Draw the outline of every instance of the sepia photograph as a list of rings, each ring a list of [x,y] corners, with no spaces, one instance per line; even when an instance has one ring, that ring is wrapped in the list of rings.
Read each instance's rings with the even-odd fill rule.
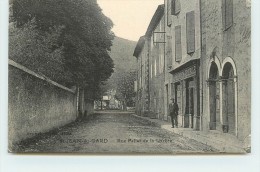
[[[251,0],[9,0],[8,45],[8,148],[9,154],[40,153],[59,153],[93,155],[152,155],[251,154]]]

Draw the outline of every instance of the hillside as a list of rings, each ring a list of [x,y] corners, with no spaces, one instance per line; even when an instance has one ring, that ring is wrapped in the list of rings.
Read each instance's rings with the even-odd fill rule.
[[[136,44],[136,42],[117,37],[115,37],[111,50],[110,55],[114,62],[114,72],[111,77],[107,81],[105,86],[106,90],[116,90],[117,98],[121,99],[124,103],[124,105],[130,105],[130,107],[133,103],[132,102],[134,94],[134,82],[136,79],[136,74],[135,72],[137,68],[137,61],[133,54]]]
[[[113,41],[113,45],[111,48],[111,58],[113,59],[115,66],[115,71],[113,75],[117,73],[117,71],[121,71],[121,70],[125,71],[129,71],[137,69],[137,62],[135,57],[133,57],[133,53],[137,42],[117,37],[115,37],[115,38]]]

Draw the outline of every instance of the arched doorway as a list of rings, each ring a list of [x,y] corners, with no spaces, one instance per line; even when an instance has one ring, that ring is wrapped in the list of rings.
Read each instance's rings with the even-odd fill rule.
[[[226,132],[233,134],[236,134],[236,116],[235,97],[235,81],[234,83],[235,76],[233,67],[231,63],[230,62],[226,62],[223,68],[222,75],[223,100],[222,103],[223,123],[223,131]]]
[[[209,126],[210,130],[216,130],[220,123],[220,104],[219,106],[220,99],[219,101],[220,93],[220,88],[218,80],[219,80],[219,71],[217,66],[215,62],[212,62],[210,68],[208,83],[209,85],[209,95],[210,121]]]

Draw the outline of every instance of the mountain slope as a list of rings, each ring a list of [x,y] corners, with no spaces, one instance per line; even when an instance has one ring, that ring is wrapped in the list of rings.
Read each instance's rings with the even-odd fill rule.
[[[111,50],[110,55],[114,62],[114,72],[110,78],[108,80],[105,85],[106,90],[116,90],[116,98],[124,102],[124,108],[127,104],[129,106],[133,106],[134,88],[134,82],[136,79],[137,61],[133,54],[136,44],[136,42],[117,37],[115,37]]]
[[[136,70],[137,68],[137,63],[136,59],[133,55],[134,50],[136,45],[136,42],[125,39],[119,37],[115,37],[115,38],[113,42],[113,46],[111,48],[111,52],[110,54],[112,59],[113,59],[115,66],[115,71],[113,75],[117,73],[117,71],[121,71],[121,70],[125,71],[129,71]]]

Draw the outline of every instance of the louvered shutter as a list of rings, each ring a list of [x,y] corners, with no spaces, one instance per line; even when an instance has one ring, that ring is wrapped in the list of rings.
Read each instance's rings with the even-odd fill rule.
[[[196,52],[195,51],[195,18],[194,11],[193,11],[186,13],[186,31],[187,47],[187,52],[188,54]]]
[[[180,13],[181,7],[180,0],[172,0],[171,4],[172,6],[171,10],[172,8],[171,13],[172,15],[176,15]]]
[[[176,26],[175,29],[175,60],[177,61],[181,61],[182,57],[182,52],[181,37],[181,26],[179,25],[180,26]]]
[[[173,0],[167,0],[167,25],[170,26],[171,26],[172,22],[171,15],[171,4],[172,6],[171,1]]]
[[[222,17],[224,31],[225,30],[229,28],[233,25],[233,0],[222,0]]]
[[[226,4],[225,6],[226,2],[225,4],[226,0],[222,0],[222,18],[223,30],[227,29],[226,28],[226,23],[225,25],[226,21],[225,23],[226,19]]]
[[[226,29],[227,29],[232,26],[233,22],[233,0],[226,0]]]
[[[175,15],[175,0],[171,0],[171,15]]]
[[[170,67],[172,66],[172,37],[171,36],[167,36],[167,51],[166,49],[167,60],[168,62],[167,61],[167,66]]]

